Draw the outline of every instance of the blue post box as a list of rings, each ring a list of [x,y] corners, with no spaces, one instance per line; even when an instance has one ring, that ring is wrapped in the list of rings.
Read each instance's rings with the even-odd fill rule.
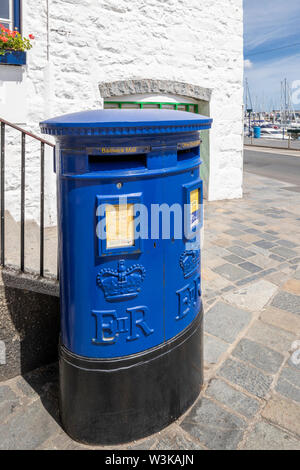
[[[75,440],[92,444],[110,444],[127,442],[156,432],[176,419],[192,404],[200,392],[203,380],[202,353],[202,323],[203,311],[201,297],[199,230],[202,224],[202,182],[200,178],[200,130],[211,128],[211,119],[197,114],[166,110],[98,110],[61,116],[40,123],[42,132],[56,137],[55,163],[57,176],[60,289],[61,307],[60,370],[60,415],[64,428]]]

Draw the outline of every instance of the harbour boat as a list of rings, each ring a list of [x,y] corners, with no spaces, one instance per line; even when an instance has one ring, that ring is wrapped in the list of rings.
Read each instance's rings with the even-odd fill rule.
[[[274,126],[261,126],[261,138],[268,139],[274,139],[287,140],[288,138],[287,132],[283,129],[278,129],[280,128],[275,129]]]

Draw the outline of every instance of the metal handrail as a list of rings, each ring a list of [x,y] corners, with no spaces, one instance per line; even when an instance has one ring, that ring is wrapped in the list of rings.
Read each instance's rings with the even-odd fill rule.
[[[26,161],[25,156],[26,135],[40,142],[40,165],[41,163],[40,172],[40,267],[39,272],[42,277],[44,276],[44,200],[45,172],[45,145],[49,146],[55,150],[55,145],[48,141],[2,118],[0,118],[0,133],[1,137],[0,154],[0,194],[1,198],[0,205],[0,231],[1,235],[0,258],[0,264],[5,267],[5,126],[8,126],[20,132],[21,134],[21,184],[20,231],[20,269],[23,273],[25,269],[24,259],[25,261],[25,165]]]
[[[37,135],[30,132],[2,118],[0,118],[0,123],[2,123],[11,127],[37,140],[54,148],[55,146],[56,145],[42,138]]]

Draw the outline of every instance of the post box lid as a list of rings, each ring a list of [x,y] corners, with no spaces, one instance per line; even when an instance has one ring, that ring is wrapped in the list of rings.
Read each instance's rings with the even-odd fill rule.
[[[40,123],[41,132],[46,134],[59,136],[100,135],[112,136],[133,135],[142,135],[161,134],[187,132],[211,128],[212,119],[202,115],[184,111],[151,109],[105,109],[80,112],[59,116]]]

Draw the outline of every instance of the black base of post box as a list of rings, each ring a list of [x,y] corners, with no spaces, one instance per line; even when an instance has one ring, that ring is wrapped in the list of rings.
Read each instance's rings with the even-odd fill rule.
[[[144,352],[123,358],[103,359],[90,359],[73,354],[62,345],[60,347],[60,414],[64,429],[74,440],[91,445],[106,445],[119,444],[142,438],[159,431],[182,415],[193,403],[199,394],[203,383],[203,312],[202,310],[192,324],[177,336],[164,344]]]

